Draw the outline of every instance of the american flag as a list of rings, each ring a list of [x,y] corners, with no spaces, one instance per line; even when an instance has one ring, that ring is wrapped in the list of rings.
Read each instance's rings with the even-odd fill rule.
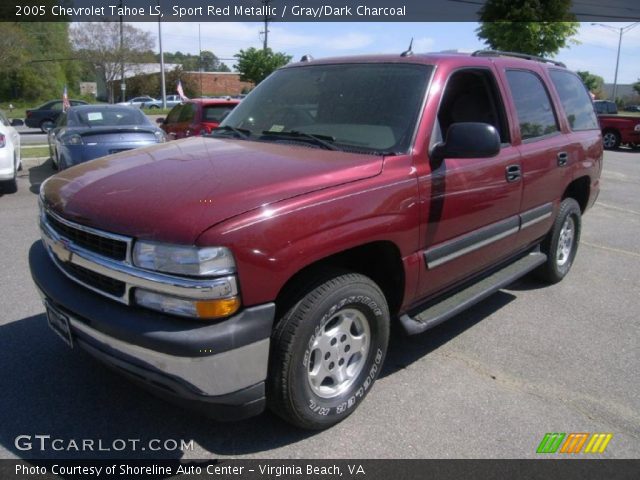
[[[183,101],[189,99],[185,96],[182,85],[180,80],[178,80],[176,89],[178,94]]]
[[[70,104],[68,96],[67,86],[65,85],[63,92],[62,101],[62,108],[63,112],[65,112],[70,108]]]

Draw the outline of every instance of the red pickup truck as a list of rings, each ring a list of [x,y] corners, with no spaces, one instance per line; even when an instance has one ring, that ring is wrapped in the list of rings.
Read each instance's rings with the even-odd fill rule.
[[[120,153],[71,168],[46,180],[39,193],[42,239],[30,248],[30,269],[43,298],[50,327],[70,346],[82,348],[158,394],[227,420],[257,414],[267,406],[297,426],[313,429],[327,428],[350,415],[366,396],[383,367],[392,322],[411,334],[423,332],[450,318],[532,270],[547,282],[558,282],[568,274],[578,249],[582,215],[598,197],[603,152],[601,135],[590,98],[579,78],[560,63],[500,52],[482,51],[471,54],[403,54],[302,61],[277,70],[246,97],[211,135]]]
[[[599,123],[601,127],[603,138],[603,144],[605,149],[615,149],[624,144],[636,149],[640,147],[640,117],[634,116],[627,116],[615,114],[598,114]]]

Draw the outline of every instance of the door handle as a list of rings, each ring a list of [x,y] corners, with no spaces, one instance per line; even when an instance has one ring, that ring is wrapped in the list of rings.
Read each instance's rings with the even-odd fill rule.
[[[506,167],[506,180],[509,182],[513,182],[518,181],[521,177],[521,170],[520,165],[510,165]]]
[[[568,153],[566,152],[559,152],[557,155],[557,162],[558,166],[563,167],[561,166],[566,166],[568,161]]]

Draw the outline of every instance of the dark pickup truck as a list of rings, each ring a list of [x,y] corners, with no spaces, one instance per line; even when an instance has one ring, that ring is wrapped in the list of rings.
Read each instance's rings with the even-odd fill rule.
[[[116,154],[68,169],[46,180],[39,193],[42,239],[30,248],[31,275],[43,297],[50,326],[69,345],[83,349],[157,393],[217,418],[232,419],[257,414],[267,406],[298,427],[325,429],[350,415],[371,390],[384,362],[392,322],[411,334],[422,333],[531,271],[552,284],[567,276],[578,250],[582,215],[598,197],[603,150],[601,134],[589,96],[579,78],[559,63],[501,52],[481,51],[474,54],[404,54],[301,61],[276,71],[247,96],[212,134]]]

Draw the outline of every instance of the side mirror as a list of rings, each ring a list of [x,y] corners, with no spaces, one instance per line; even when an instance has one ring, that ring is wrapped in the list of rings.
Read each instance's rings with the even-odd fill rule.
[[[48,131],[52,130],[55,126],[55,124],[51,121],[47,121],[42,124],[42,128],[46,131]]]
[[[156,118],[156,120],[155,120],[157,124],[165,124],[166,122],[165,118],[163,117],[158,117],[160,118]]]
[[[10,125],[14,127],[19,126],[23,126],[24,124],[23,120],[19,119],[12,119],[10,123]]]
[[[446,158],[481,158],[492,157],[498,154],[500,150],[500,138],[496,129],[491,125],[485,123],[471,122],[463,122],[450,125],[447,131],[445,141],[437,144],[433,148],[431,152],[431,158],[440,160]]]

